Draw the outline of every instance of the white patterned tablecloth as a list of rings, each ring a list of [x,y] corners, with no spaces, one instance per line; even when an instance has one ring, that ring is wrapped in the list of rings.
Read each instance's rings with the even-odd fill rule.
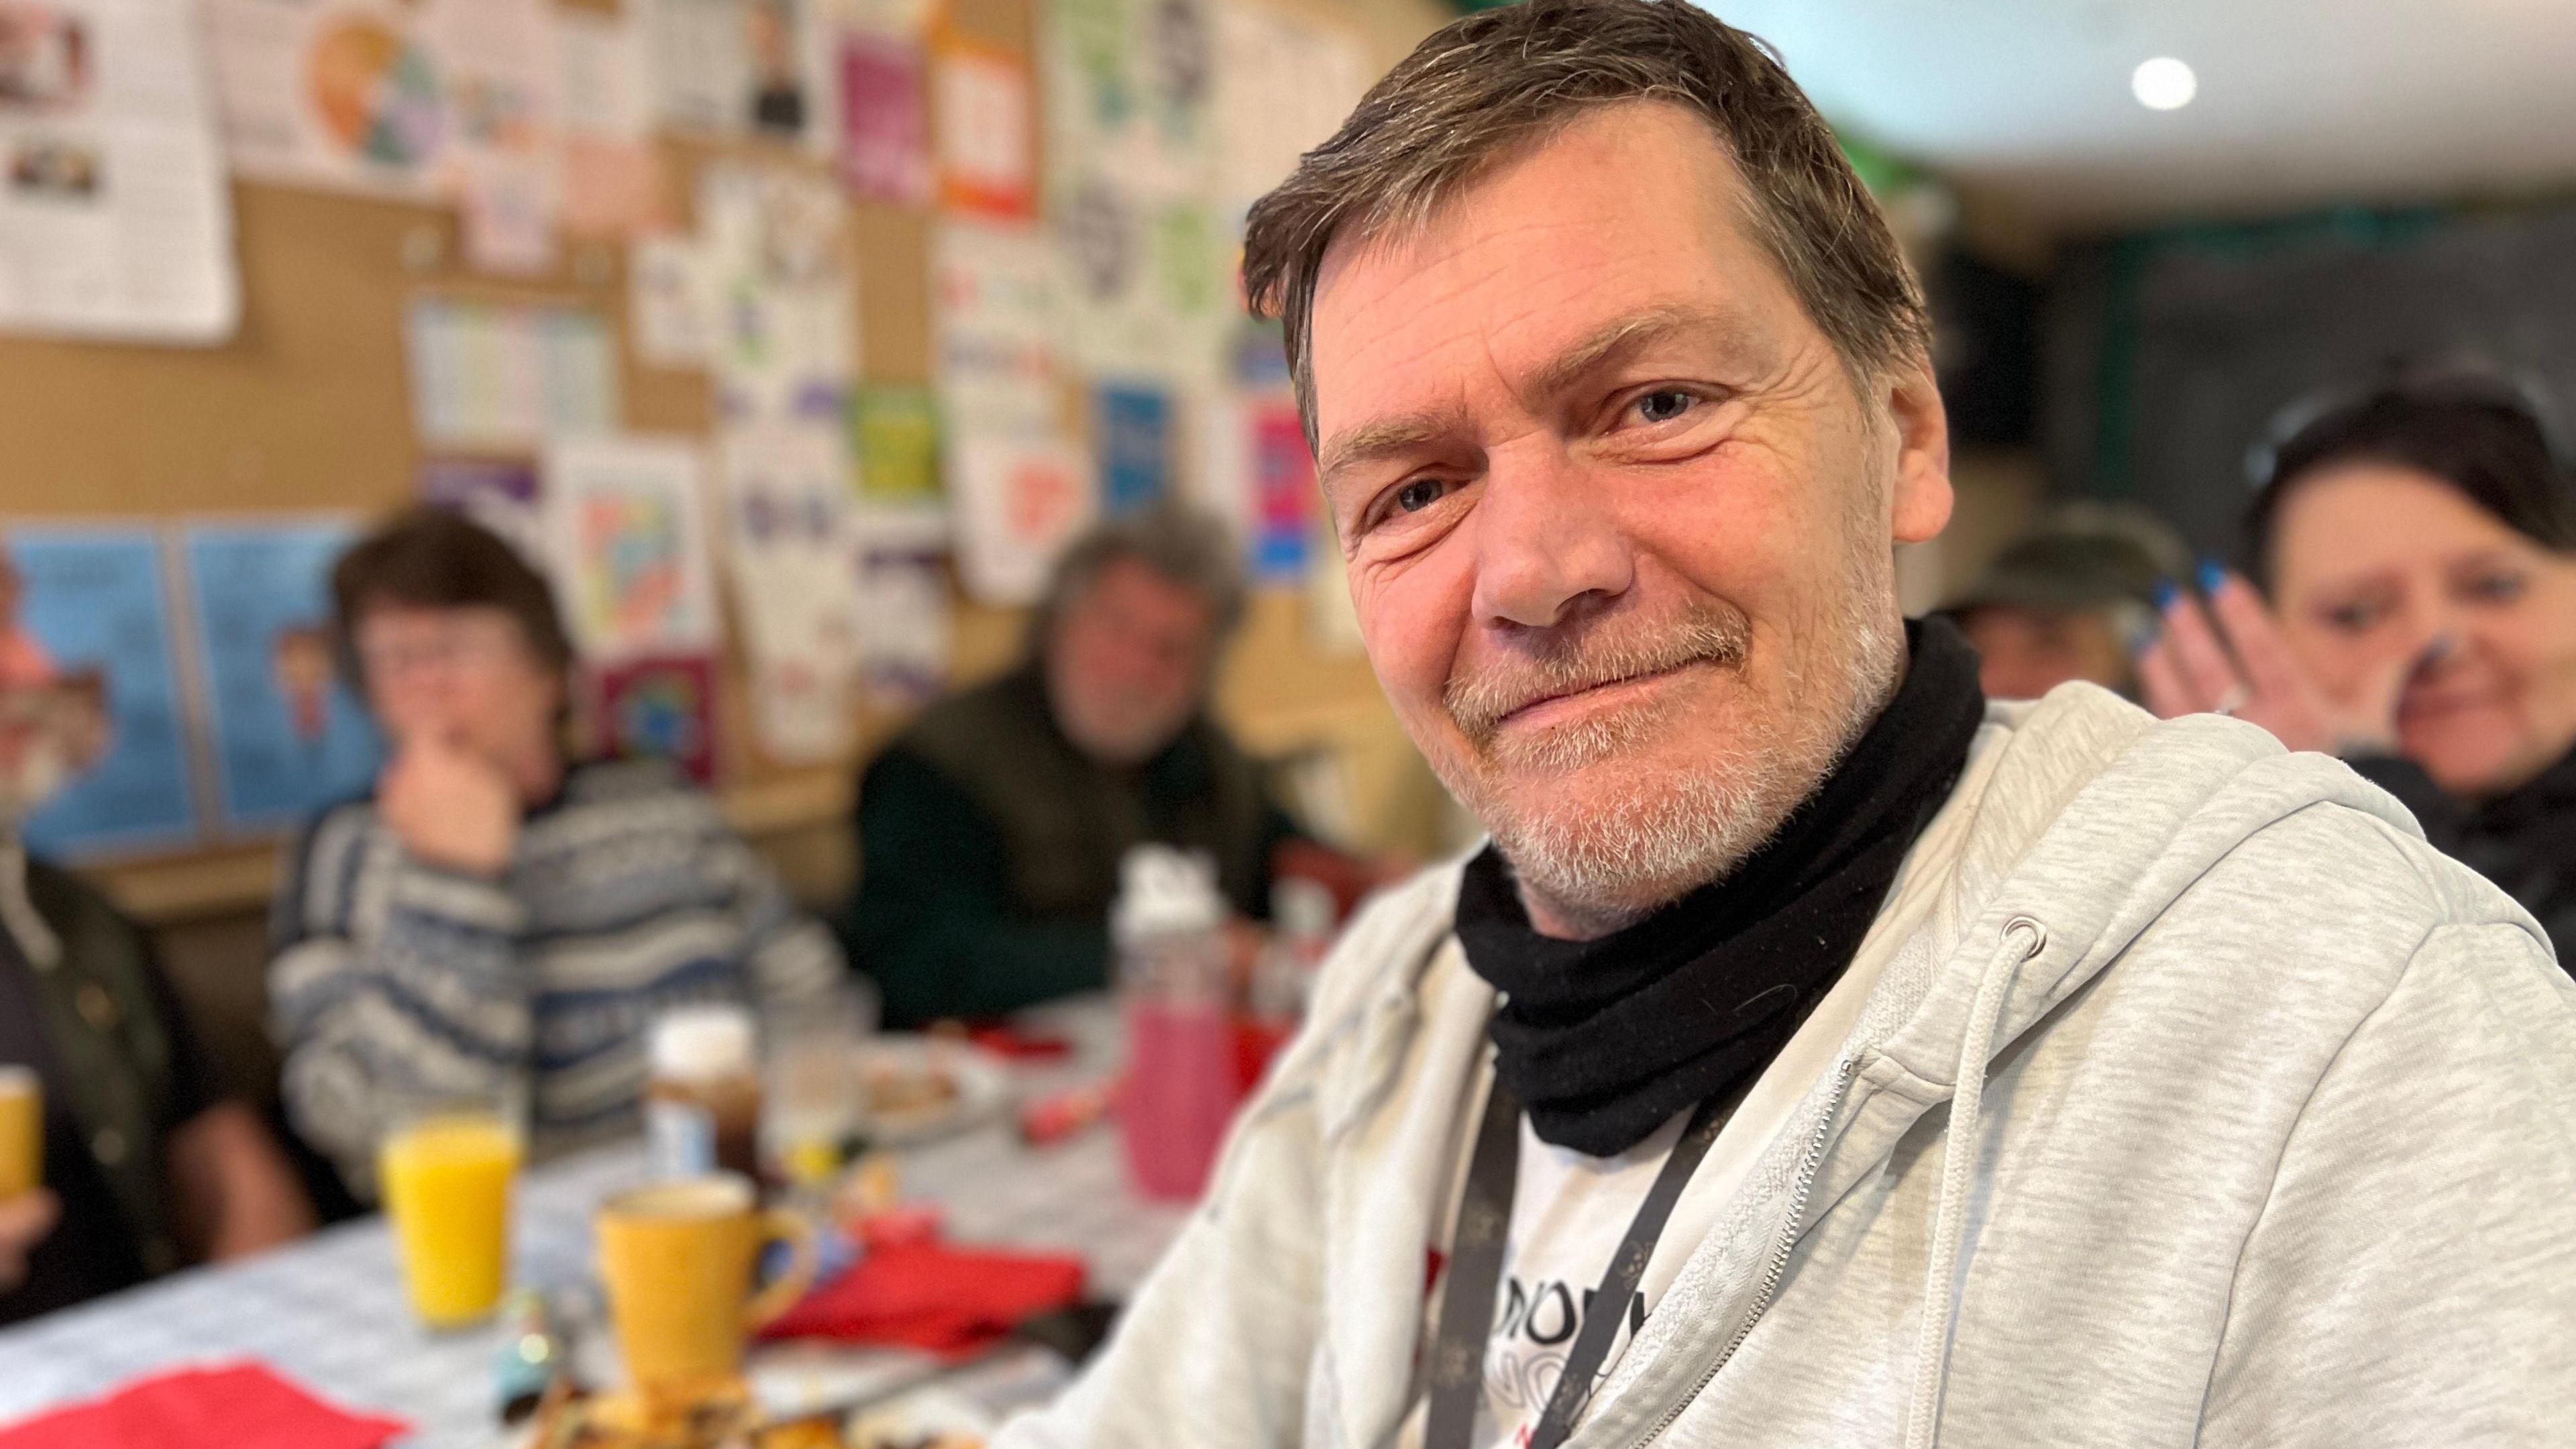
[[[139,1376],[191,1363],[255,1358],[317,1393],[350,1407],[400,1415],[416,1427],[403,1449],[479,1449],[508,1441],[494,1417],[492,1372],[502,1328],[433,1335],[415,1326],[402,1297],[390,1235],[380,1221],[368,1218],[252,1260],[190,1271],[0,1333],[0,1425],[73,1400],[93,1397]],[[1071,1252],[1086,1258],[1093,1294],[1121,1298],[1134,1289],[1177,1231],[1187,1209],[1140,1200],[1129,1188],[1115,1126],[1097,1127],[1052,1148],[1022,1146],[1008,1123],[998,1122],[903,1154],[906,1196],[939,1204],[949,1238],[958,1243]],[[543,1288],[590,1278],[590,1212],[604,1195],[641,1177],[640,1150],[613,1148],[533,1169],[522,1178],[514,1220],[514,1283]],[[1044,1091],[1101,1071],[1114,1056],[1116,1020],[1098,1003],[1042,1018],[1083,1043],[1074,1066],[1022,1074],[1027,1091]]]

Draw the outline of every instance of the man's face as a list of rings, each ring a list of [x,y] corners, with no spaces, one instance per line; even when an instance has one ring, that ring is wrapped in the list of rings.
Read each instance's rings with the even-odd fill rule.
[[[1677,107],[1638,101],[1599,109],[1457,198],[1420,235],[1335,244],[1317,290],[1311,350],[1322,477],[1374,669],[1416,743],[1511,858],[1538,925],[1559,934],[1596,934],[1717,877],[1772,833],[1873,716],[1903,665],[1891,545],[1935,535],[1949,514],[1946,433],[1931,381],[1914,368],[1863,393],[1744,223],[1743,183],[1705,123]]]
[[[1046,678],[1058,725],[1083,753],[1110,765],[1132,765],[1150,759],[1173,741],[1200,705],[1212,651],[1213,607],[1204,594],[1133,559],[1116,559],[1105,566],[1089,586],[1069,601],[1056,621],[1046,652]]]
[[[368,704],[382,730],[399,747],[427,737],[468,752],[506,771],[553,751],[556,719],[564,702],[564,684],[529,645],[517,621],[501,609],[484,607],[444,608],[382,603],[367,608],[356,623],[355,642],[364,673]]]

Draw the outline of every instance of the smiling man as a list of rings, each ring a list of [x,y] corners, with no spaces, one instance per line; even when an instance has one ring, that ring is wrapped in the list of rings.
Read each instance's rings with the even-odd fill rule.
[[[1956,634],[1899,617],[1891,552],[1947,520],[1947,442],[1919,298],[1883,222],[1804,98],[1759,43],[1678,2],[1538,0],[1460,21],[1422,44],[1251,218],[1245,271],[1257,302],[1280,313],[1373,666],[1417,744],[1492,833],[1487,847],[1381,898],[1337,948],[1303,1034],[1240,1121],[1207,1198],[1101,1358],[1062,1403],[1004,1433],[1006,1447],[2004,1444],[2323,1445],[2566,1442],[2576,1375],[2576,995],[2526,913],[2426,844],[2405,811],[2337,764],[2210,715],[2161,724],[2097,687],[2068,685],[2035,704],[1987,704]]]

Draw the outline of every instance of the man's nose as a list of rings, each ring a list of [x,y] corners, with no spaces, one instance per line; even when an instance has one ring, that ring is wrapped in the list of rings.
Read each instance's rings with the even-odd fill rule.
[[[1477,574],[1473,602],[1477,622],[1552,628],[1627,592],[1635,578],[1634,552],[1597,478],[1571,460],[1553,438],[1541,436],[1490,456],[1488,474],[1474,511]]]

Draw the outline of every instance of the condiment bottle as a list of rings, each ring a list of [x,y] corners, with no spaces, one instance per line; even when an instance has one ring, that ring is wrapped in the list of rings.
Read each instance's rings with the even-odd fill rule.
[[[649,1039],[650,1076],[646,1090],[645,1117],[651,1170],[658,1178],[681,1178],[725,1170],[757,1182],[762,1090],[755,1057],[754,1019],[745,1008],[728,1005],[702,1005],[674,1009],[655,1020]]]

